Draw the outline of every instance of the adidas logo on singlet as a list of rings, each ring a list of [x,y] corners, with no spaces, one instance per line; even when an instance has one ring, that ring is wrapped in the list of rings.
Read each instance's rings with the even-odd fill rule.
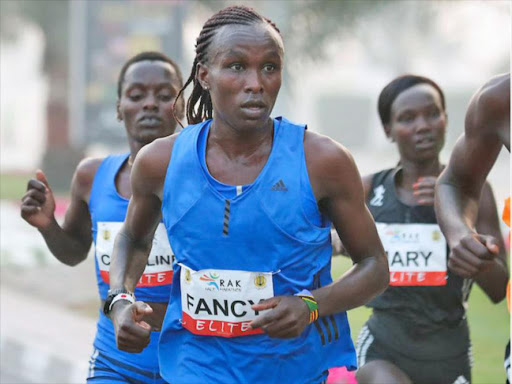
[[[287,192],[288,190],[284,183],[281,178],[281,180],[280,180],[272,186],[271,191],[276,191]]]

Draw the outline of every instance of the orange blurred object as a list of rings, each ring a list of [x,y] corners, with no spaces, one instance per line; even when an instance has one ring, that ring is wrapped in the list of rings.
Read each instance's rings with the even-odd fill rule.
[[[503,212],[502,218],[505,223],[510,227],[511,226],[510,221],[510,197],[505,200],[505,206]]]
[[[505,200],[505,206],[503,212],[502,218],[505,223],[506,224],[510,227],[510,197]],[[511,299],[511,295],[510,288],[511,290],[510,279],[507,286],[506,294],[507,296],[507,302],[509,311],[510,313]],[[509,230],[508,242],[509,248],[510,246],[510,232]]]

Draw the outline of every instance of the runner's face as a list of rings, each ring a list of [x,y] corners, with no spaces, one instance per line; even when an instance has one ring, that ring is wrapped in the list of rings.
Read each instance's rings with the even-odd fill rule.
[[[262,127],[268,120],[281,86],[284,51],[281,37],[272,27],[265,23],[260,23],[249,25],[230,25],[222,27],[215,35],[209,49],[208,61],[206,65],[199,65],[198,78],[202,86],[208,86],[213,105],[215,119],[219,119],[236,129],[252,129]]]
[[[447,117],[443,109],[440,95],[434,87],[424,83],[413,86],[399,94],[393,103],[391,109],[391,122],[388,127],[387,134],[397,143],[401,158],[415,162],[436,159],[444,144],[445,132]]]
[[[142,144],[147,144],[158,138],[164,137],[173,134],[176,128],[176,123],[172,114],[172,107],[180,86],[174,67],[168,63],[160,61],[147,61],[136,62],[128,67],[121,90],[121,97],[118,103],[118,117],[124,121],[128,137]]]

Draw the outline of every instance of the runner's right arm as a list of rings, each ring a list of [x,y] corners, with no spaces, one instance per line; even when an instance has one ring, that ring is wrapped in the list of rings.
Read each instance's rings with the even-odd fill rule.
[[[132,293],[145,268],[151,249],[153,237],[161,218],[161,209],[163,185],[170,157],[170,138],[164,138],[147,145],[140,150],[134,162],[131,173],[132,196],[127,211],[126,219],[115,241],[114,250],[110,270],[110,280],[111,290],[124,289]]]
[[[170,137],[159,139],[141,149],[137,156],[133,165],[131,174],[132,196],[130,200],[124,225],[116,238],[110,270],[110,286],[111,290],[121,289],[133,293],[137,283],[144,271],[150,252],[155,231],[161,219],[162,192],[166,173],[170,158],[170,154],[175,137]],[[120,300],[115,303],[110,314],[116,335],[117,348],[128,352],[139,353],[149,344],[151,328],[147,323],[142,320],[144,315],[153,312],[150,306],[138,300],[133,304],[127,301]]]
[[[77,167],[71,185],[71,201],[65,215],[65,219],[61,227],[57,222],[54,215],[55,209],[55,201],[53,193],[43,172],[39,170],[35,173],[37,177],[28,181],[27,190],[22,199],[21,212],[22,218],[40,231],[49,249],[58,260],[67,265],[73,266],[78,264],[86,258],[92,242],[91,219],[88,204],[89,196],[96,171],[101,163],[101,159],[85,159]]]
[[[482,235],[492,236],[496,241],[498,248],[498,252],[489,260],[477,257],[478,253],[465,252],[464,248],[460,247],[452,251],[449,262],[449,268],[458,275],[467,278],[473,278],[493,302],[497,303],[504,299],[506,294],[506,286],[509,279],[508,269],[506,259],[506,250],[501,232],[495,199],[491,188],[489,184],[485,183],[482,189],[476,226],[477,232]]]
[[[508,135],[510,123],[510,76],[506,75],[494,78],[481,88],[473,97],[468,108],[465,121],[465,134],[459,138],[452,153],[449,164],[439,177],[436,187],[435,199],[436,217],[451,250],[448,268],[463,277],[474,276],[483,269],[487,269],[486,264],[503,270],[503,264],[500,259],[502,245],[496,236],[480,234],[480,229],[477,225],[478,211],[480,198],[485,181],[503,146],[510,147],[510,140]],[[485,290],[494,301],[499,300],[500,294]],[[485,279],[478,282],[488,287]],[[474,266],[479,266],[479,271],[475,273]],[[499,273],[503,277],[503,271]]]
[[[451,156],[449,164],[438,178],[435,195],[435,205],[437,219],[451,249],[455,248],[463,239],[473,237],[476,233],[475,228],[481,191],[486,178],[496,159],[502,146],[497,136],[490,136],[481,140],[478,136],[466,134],[458,140]]]
[[[306,132],[304,143],[306,162],[313,192],[317,199],[319,208],[332,222],[353,262],[353,267],[336,281],[311,292],[317,303],[319,317],[330,315],[364,305],[387,288],[390,276],[387,258],[378,234],[375,223],[365,203],[365,190],[356,166],[350,153],[343,147],[329,138],[313,133]],[[268,309],[273,310],[261,315],[250,323],[251,327],[264,329],[270,337],[283,338],[298,337],[309,323],[310,314],[303,300],[294,296],[277,296],[251,306],[253,310],[260,311]]]
[[[494,240],[488,243],[483,238],[477,239],[475,228],[481,191],[485,181],[504,144],[510,146],[509,137],[507,142],[507,134],[510,124],[510,77],[506,75],[494,78],[481,88],[472,98],[465,117],[465,133],[458,140],[452,152],[449,163],[438,179],[436,187],[435,200],[436,215],[440,226],[451,250],[463,243],[469,244],[469,248],[478,248],[478,243],[484,244],[488,248],[487,255],[480,255],[486,258],[492,258],[496,244]]]

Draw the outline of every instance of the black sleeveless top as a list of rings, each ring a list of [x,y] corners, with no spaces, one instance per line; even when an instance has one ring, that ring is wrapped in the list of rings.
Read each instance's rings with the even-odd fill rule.
[[[466,319],[466,304],[472,284],[472,280],[462,278],[448,271],[446,267],[449,250],[444,247],[445,241],[438,227],[433,206],[409,206],[399,201],[395,185],[395,176],[401,169],[395,168],[378,172],[373,176],[371,190],[368,195],[366,203],[379,229],[385,248],[387,243],[414,241],[416,229],[431,234],[433,239],[442,241],[441,250],[436,259],[444,265],[445,273],[434,272],[433,275],[442,275],[442,282],[437,278],[436,286],[424,282],[418,283],[418,277],[410,277],[413,273],[395,271],[407,269],[407,264],[418,265],[422,262],[433,260],[436,256],[427,251],[423,256],[417,249],[429,249],[417,245],[393,247],[393,251],[386,249],[391,273],[391,285],[380,295],[367,304],[375,310],[369,322],[370,328],[391,338],[396,329],[386,332],[384,328],[399,327],[410,336],[421,338],[436,332],[444,334],[443,330],[460,329],[459,335],[464,339],[468,338]],[[388,228],[386,242],[383,237],[382,228]],[[393,231],[393,226],[386,226],[385,224],[401,224]],[[404,279],[407,285],[400,285]],[[435,241],[427,239],[427,243]],[[423,226],[417,224],[428,224]]]

